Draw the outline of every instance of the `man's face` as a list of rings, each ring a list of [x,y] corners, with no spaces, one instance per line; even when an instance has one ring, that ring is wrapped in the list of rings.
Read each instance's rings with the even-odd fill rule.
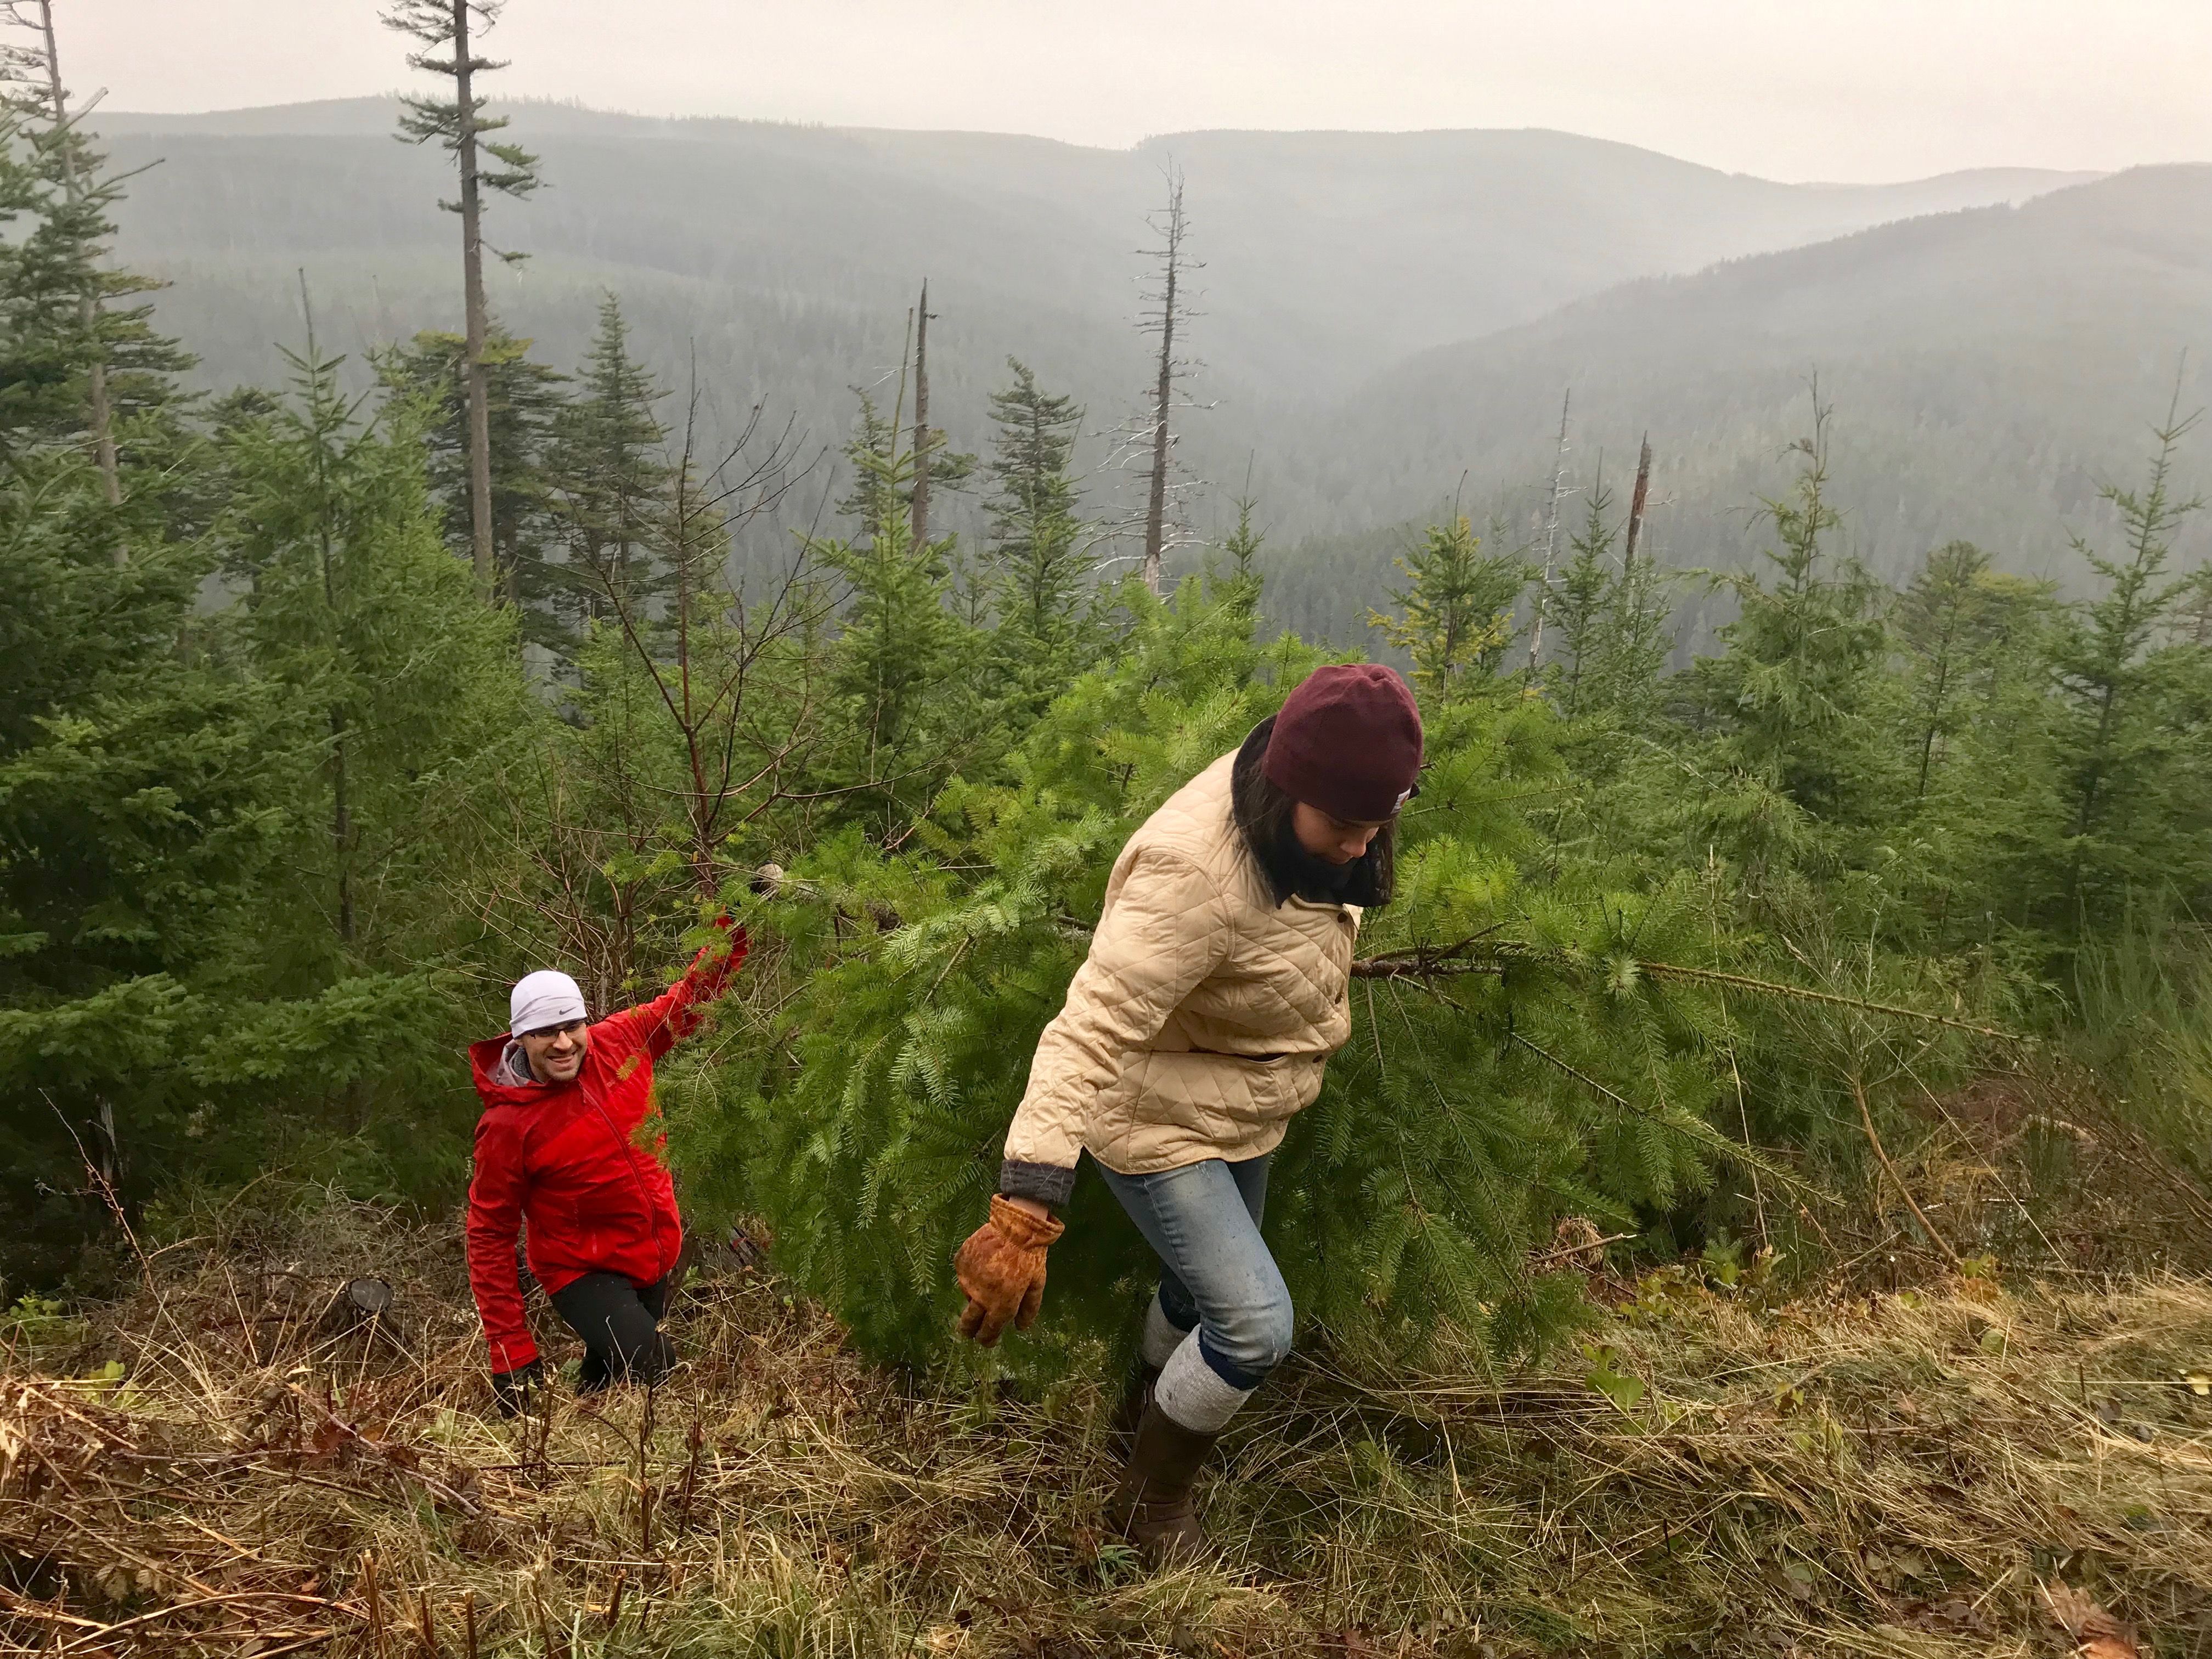
[[[1384,823],[1342,820],[1301,801],[1295,805],[1291,828],[1300,845],[1310,855],[1337,866],[1348,865],[1363,856]]]
[[[580,1019],[560,1025],[516,1034],[533,1074],[543,1083],[562,1083],[575,1079],[589,1047],[588,1023]]]

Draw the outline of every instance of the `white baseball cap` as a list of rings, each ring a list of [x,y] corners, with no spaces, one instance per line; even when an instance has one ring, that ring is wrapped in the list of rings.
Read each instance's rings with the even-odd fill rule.
[[[527,975],[514,985],[510,998],[510,1033],[517,1035],[562,1025],[587,1018],[586,1006],[577,981],[568,974],[556,970],[537,970]]]

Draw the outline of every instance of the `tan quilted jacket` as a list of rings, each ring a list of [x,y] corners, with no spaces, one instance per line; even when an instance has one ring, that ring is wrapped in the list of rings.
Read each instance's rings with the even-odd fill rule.
[[[1273,1151],[1291,1117],[1317,1097],[1326,1061],[1349,1037],[1348,984],[1359,908],[1291,897],[1278,906],[1231,816],[1232,754],[1221,757],[1162,805],[1127,842],[1113,868],[1088,957],[1073,979],[1063,1010],[1043,1031],[1005,1148],[1008,1165],[1072,1175],[1082,1149],[1121,1174],[1155,1173],[1215,1157],[1235,1162]]]

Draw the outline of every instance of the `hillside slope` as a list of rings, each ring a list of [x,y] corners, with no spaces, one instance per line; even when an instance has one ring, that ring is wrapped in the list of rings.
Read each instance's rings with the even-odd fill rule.
[[[0,1586],[0,1641],[9,1652],[221,1653],[421,1651],[607,1656],[924,1652],[986,1659],[1133,1653],[1546,1659],[1572,1655],[1893,1655],[1923,1659],[2068,1651],[2040,1585],[2077,1585],[2143,1631],[2143,1652],[2192,1653],[2212,1635],[2212,1482],[2201,1449],[2208,1404],[2179,1383],[2212,1341],[2212,1293],[2197,1279],[2069,1272],[2056,1290],[2012,1276],[1821,1289],[1785,1304],[1684,1263],[1601,1286],[1587,1340],[1534,1365],[1394,1375],[1319,1346],[1301,1353],[1238,1420],[1200,1492],[1214,1552],[1154,1573],[1104,1527],[1099,1508],[1115,1463],[1103,1376],[1027,1400],[974,1376],[896,1377],[861,1363],[817,1310],[710,1251],[672,1318],[686,1363],[653,1397],[547,1391],[542,1414],[510,1425],[491,1415],[457,1238],[335,1203],[297,1225],[264,1225],[228,1253],[195,1239],[160,1253],[143,1294],[81,1321],[24,1304],[0,1359],[0,1419],[12,1477],[0,1491],[11,1579]],[[362,1329],[319,1319],[363,1271],[397,1291],[391,1317]],[[575,1345],[545,1331],[556,1366]]]
[[[1358,600],[1386,578],[1391,542],[1370,526],[1443,510],[1454,494],[1483,507],[1506,499],[1525,526],[1534,484],[1548,477],[1563,390],[1572,391],[1576,479],[1590,483],[1601,450],[1611,483],[1626,485],[1639,434],[1649,429],[1656,452],[1661,550],[1682,563],[1735,564],[1757,548],[1749,507],[1786,482],[1783,448],[1810,429],[1810,380],[1833,406],[1834,469],[1848,542],[1887,574],[1905,572],[1930,544],[1956,536],[1980,541],[2014,568],[2066,578],[2075,572],[2066,527],[2097,527],[2099,482],[2136,476],[2150,422],[2165,414],[2185,352],[2183,410],[2212,402],[2212,166],[2143,168],[2009,205],[1917,219],[1818,246],[1726,264],[1692,276],[1632,283],[1523,326],[1419,356],[1371,380],[1310,429],[1283,471],[1309,493],[1285,510],[1338,531],[1279,558],[1278,599],[1307,626],[1348,635]],[[2203,434],[2184,453],[2184,483],[2212,482]],[[2207,547],[2201,522],[2184,546],[2193,559]]]

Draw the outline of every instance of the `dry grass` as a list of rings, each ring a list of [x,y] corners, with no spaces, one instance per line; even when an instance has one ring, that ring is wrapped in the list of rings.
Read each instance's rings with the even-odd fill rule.
[[[1206,1570],[1146,1574],[1097,1525],[1107,1464],[1101,1391],[1073,1385],[1041,1401],[915,1395],[848,1352],[830,1323],[732,1261],[696,1277],[674,1324],[690,1363],[671,1385],[510,1425],[491,1416],[455,1237],[331,1202],[283,1229],[159,1257],[137,1297],[90,1321],[20,1320],[0,1389],[0,1652],[384,1655],[446,1654],[484,1656],[1201,1653],[1966,1656],[2067,1652],[2040,1588],[2063,1580],[2142,1630],[2147,1653],[2212,1653],[2212,1406],[2182,1379],[2212,1367],[2212,1285],[2171,1277],[2066,1291],[1964,1279],[1913,1294],[1802,1300],[1776,1307],[1676,1268],[1611,1291],[1617,1307],[1589,1345],[1529,1374],[1410,1376],[1301,1362],[1234,1435],[1209,1507],[1222,1558]],[[325,1311],[345,1275],[367,1270],[398,1289],[389,1323],[344,1330]]]

